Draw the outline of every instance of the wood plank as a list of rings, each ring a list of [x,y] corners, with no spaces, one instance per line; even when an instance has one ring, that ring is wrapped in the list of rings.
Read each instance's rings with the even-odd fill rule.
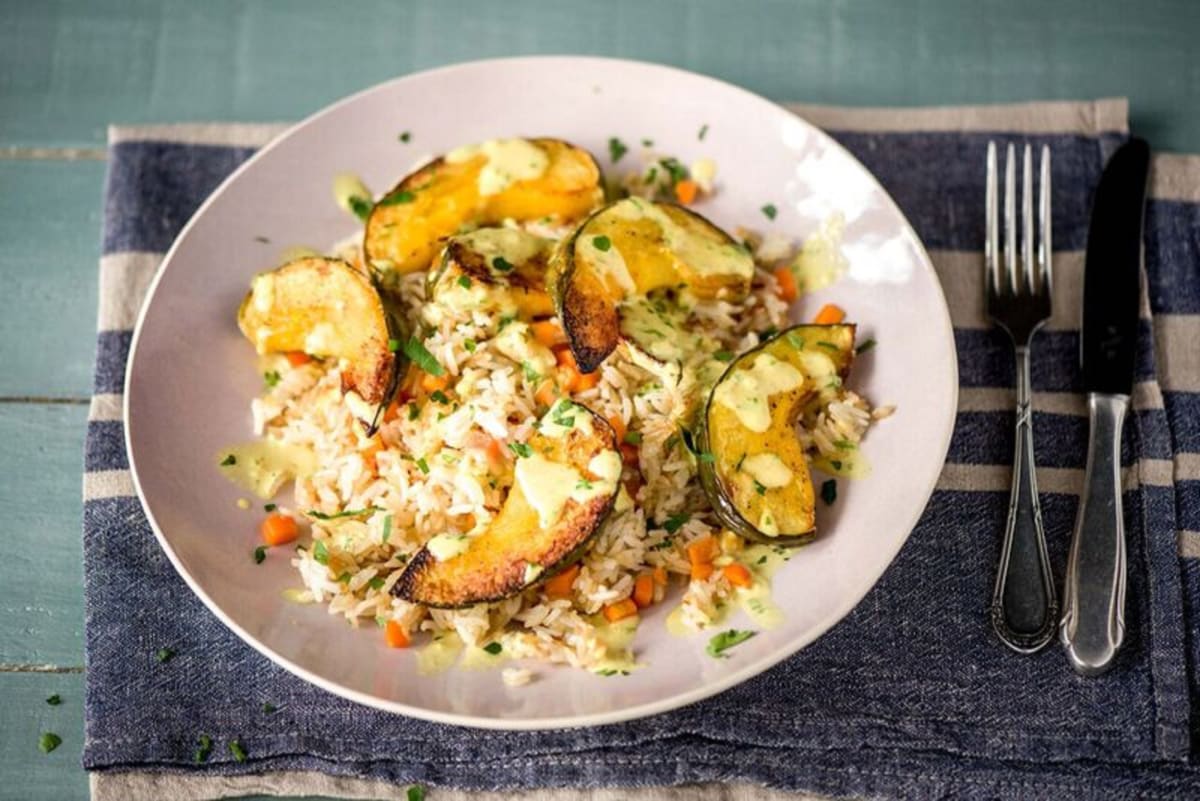
[[[663,62],[712,74],[773,98],[828,103],[908,105],[1130,95],[1136,127],[1161,149],[1200,151],[1200,81],[1193,80],[1194,33],[1200,25],[1200,5],[1186,0],[1141,4],[1133,14],[1121,0],[1075,0],[1050,4],[1035,0],[828,3],[824,0],[772,0],[754,3],[618,0],[608,3],[528,0],[519,5],[452,0],[417,5],[369,1],[335,5],[312,0],[261,3],[124,0],[66,0],[62,2],[9,4],[0,33],[0,145],[94,146],[103,142],[105,126],[111,121],[280,120],[297,119],[350,92],[410,71],[466,60],[518,53],[597,53]]]
[[[83,678],[82,674],[0,673],[0,695],[5,701],[0,707],[0,775],[3,779],[0,796],[25,801],[82,801],[88,798],[87,775],[80,767],[83,738]],[[62,744],[48,755],[39,751],[39,737],[44,732],[54,732],[62,738]],[[57,692],[63,701],[59,706],[48,705],[44,699]]]
[[[0,565],[0,666],[27,665],[81,666],[83,662],[83,619],[81,533],[82,506],[80,481],[87,406],[0,403],[0,439],[7,457],[0,468],[0,520],[4,520],[5,556]]]
[[[4,290],[0,298],[0,397],[87,397],[90,393],[95,342],[96,297],[104,168],[103,162],[0,161],[0,259]]]

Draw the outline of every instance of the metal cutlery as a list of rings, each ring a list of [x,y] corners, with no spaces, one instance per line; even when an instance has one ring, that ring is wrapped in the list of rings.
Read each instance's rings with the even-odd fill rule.
[[[990,142],[987,153],[985,271],[987,313],[992,321],[1008,333],[1014,345],[1016,368],[1016,432],[1013,474],[1009,509],[991,607],[992,625],[999,637],[1014,651],[1032,654],[1051,640],[1058,620],[1058,604],[1046,548],[1038,496],[1033,447],[1030,372],[1030,352],[1033,336],[1051,314],[1051,290],[1052,286],[1050,149],[1044,145],[1041,150],[1039,195],[1037,204],[1038,240],[1035,250],[1032,149],[1027,143],[1024,148],[1019,249],[1017,244],[1016,153],[1011,142],[1007,147],[1004,180],[1002,248],[999,216],[997,154],[996,143]]]
[[[1084,388],[1088,395],[1090,434],[1083,491],[1077,513],[1064,584],[1064,613],[1061,625],[1061,638],[1073,669],[1088,676],[1108,669],[1124,637],[1125,552],[1120,475],[1120,446],[1122,425],[1132,390],[1137,338],[1144,209],[1150,152],[1146,141],[1134,138],[1119,148],[1107,163],[1094,198],[1086,252],[1081,339],[1081,363]]]

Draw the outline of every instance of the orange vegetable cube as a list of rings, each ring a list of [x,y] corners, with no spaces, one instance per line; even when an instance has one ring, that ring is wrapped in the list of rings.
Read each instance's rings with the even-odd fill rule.
[[[608,622],[615,622],[638,614],[638,608],[635,602],[630,599],[625,599],[614,603],[604,608],[603,615]]]
[[[777,293],[780,298],[786,302],[793,302],[798,296],[798,290],[794,275],[789,267],[784,266],[774,270],[774,275],[778,284]]]
[[[264,542],[270,546],[282,545],[293,541],[298,535],[298,527],[296,522],[291,516],[279,513],[272,513],[263,520],[260,531]]]
[[[385,626],[385,640],[388,647],[395,648],[406,648],[411,644],[411,640],[400,624],[393,620],[389,620]]]

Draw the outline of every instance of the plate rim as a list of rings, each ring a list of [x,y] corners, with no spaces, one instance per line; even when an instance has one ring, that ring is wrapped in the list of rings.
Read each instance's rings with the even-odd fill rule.
[[[732,91],[773,106],[794,117],[859,167],[901,221],[934,285],[941,301],[937,318],[948,337],[953,394],[949,408],[957,410],[959,393],[957,349],[944,288],[925,246],[905,214],[879,180],[856,156],[821,128],[779,103],[735,84],[699,72],[650,61],[586,55],[548,54],[471,60],[408,73],[374,84],[333,101],[283,130],[240,165],[209,194],[176,235],[155,273],[137,314],[122,382],[123,438],[134,492],[160,547],[189,588],[218,620],[247,644],[285,670],[330,693],[382,711],[453,726],[502,731],[536,731],[610,725],[668,712],[707,699],[761,674],[804,649],[846,618],[876,585],[907,542],[933,494],[946,461],[957,415],[953,412],[942,425],[939,467],[924,493],[924,502],[896,540],[883,566],[859,594],[838,605],[825,619],[805,634],[780,646],[777,650],[722,677],[692,689],[657,700],[605,712],[546,717],[486,717],[433,710],[383,698],[341,685],[300,665],[277,652],[241,627],[213,600],[183,564],[158,523],[142,488],[131,436],[130,391],[145,319],[161,281],[187,234],[208,209],[241,174],[298,131],[362,97],[398,83],[461,70],[568,61],[577,65],[585,63],[632,66],[710,82],[724,91]]]

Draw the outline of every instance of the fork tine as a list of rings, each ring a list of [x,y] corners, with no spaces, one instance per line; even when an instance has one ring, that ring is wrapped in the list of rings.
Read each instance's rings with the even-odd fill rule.
[[[1019,278],[1016,266],[1016,202],[1015,169],[1016,162],[1014,145],[1009,142],[1006,151],[1004,209],[1004,250],[1003,261],[1012,294],[1016,295],[1019,291]]]
[[[986,173],[985,228],[986,232],[985,249],[985,277],[989,291],[993,294],[998,294],[1000,290],[998,270],[999,235],[998,229],[997,166],[997,153],[995,141],[990,141],[987,148]]]
[[[1039,202],[1040,236],[1038,252],[1038,266],[1043,290],[1048,294],[1052,291],[1052,245],[1051,192],[1051,157],[1049,145],[1043,145],[1041,152]]]
[[[1022,206],[1021,255],[1020,270],[1026,293],[1037,293],[1039,285],[1034,276],[1034,239],[1035,235],[1033,209],[1033,162],[1031,145],[1026,143],[1023,150],[1021,202]]]

